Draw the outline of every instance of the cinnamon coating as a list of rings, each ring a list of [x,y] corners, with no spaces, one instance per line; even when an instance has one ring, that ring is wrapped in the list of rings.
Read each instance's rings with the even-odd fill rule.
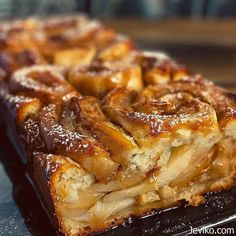
[[[97,98],[91,97],[85,97],[78,100],[78,103],[80,111],[79,115],[79,119],[83,128],[90,133],[100,142],[108,149],[111,155],[111,159],[118,163],[123,164],[127,163],[128,158],[126,153],[138,147],[133,140],[133,138],[126,134],[123,129],[113,124],[109,119],[103,112],[102,107],[100,103]]]
[[[54,67],[50,66],[34,66],[29,68],[25,68],[14,73],[10,80],[9,85],[10,90],[12,93],[23,94],[27,94],[27,96],[38,98],[44,103],[47,104],[62,99],[63,96],[75,90],[73,88],[64,78],[63,75],[63,71]]]
[[[60,34],[58,34],[47,36],[47,39],[44,45],[39,48],[42,54],[50,63],[54,63],[56,53],[61,50],[66,50],[76,48],[82,48],[89,46],[95,46],[96,50],[100,50],[115,39],[116,35],[113,30],[105,28],[96,22],[90,22],[90,23],[83,25],[80,27],[72,29],[65,31]]]
[[[118,124],[131,134],[140,145],[146,145],[152,143],[155,137],[160,138],[160,136],[167,136],[172,134],[175,129],[182,128],[186,128],[192,130],[208,130],[209,124],[213,127],[217,126],[216,116],[214,111],[208,104],[204,103],[199,100],[194,98],[189,94],[182,91],[175,93],[170,93],[165,90],[165,86],[162,86],[163,90],[157,86],[148,86],[141,93],[136,94],[124,88],[113,90],[105,97],[103,105],[105,111],[112,121]]]
[[[223,89],[206,80],[202,76],[198,75],[194,77],[186,77],[178,81],[171,81],[164,86],[160,85],[156,87],[156,91],[162,95],[166,93],[177,93],[182,91],[191,95],[191,96],[200,100],[203,102],[208,103],[216,112],[221,127],[224,127],[229,119],[234,118],[236,113],[235,95],[230,93]],[[149,94],[149,96],[155,96],[150,94]]]
[[[115,84],[113,90],[107,94],[109,86],[103,82],[111,79],[126,70],[138,69],[139,67],[133,64],[123,65],[113,63],[106,67],[104,63],[98,63],[91,66],[73,70],[69,76],[68,82],[64,79],[65,73],[59,67],[45,66],[36,66],[20,70],[13,74],[9,82],[10,92],[16,94],[10,96],[22,96],[30,100],[30,105],[24,110],[29,111],[33,103],[32,99],[39,101],[39,105],[35,112],[37,114],[32,116],[30,112],[20,112],[17,117],[18,122],[22,123],[28,118],[33,118],[33,122],[40,135],[43,145],[49,153],[59,154],[71,157],[86,169],[94,173],[98,179],[111,178],[116,172],[119,165],[128,163],[127,155],[118,150],[128,151],[135,150],[139,147],[151,145],[162,137],[173,137],[172,133],[179,129],[196,130],[203,133],[209,131],[209,125],[213,129],[217,127],[216,113],[220,122],[230,115],[225,111],[233,111],[235,107],[233,97],[212,84],[199,77],[187,78],[158,85],[148,86],[140,92],[128,89],[126,85]],[[89,81],[87,87],[82,87],[83,82],[77,88],[85,94],[95,93],[92,87],[97,78],[101,80],[106,89],[100,84],[96,91],[101,92],[95,95],[100,97],[105,95],[101,105],[98,99],[94,97],[81,97],[70,84],[73,73],[80,73],[81,80]],[[99,169],[93,169],[96,165],[91,163],[95,160],[102,163],[109,163],[109,170],[102,176]],[[34,143],[29,150],[42,151]],[[5,97],[8,107],[12,107],[11,103]],[[112,67],[111,65],[119,65],[118,69]],[[95,78],[86,78],[86,74]],[[218,100],[214,99],[216,94],[220,99]],[[31,139],[37,140],[37,136]],[[88,155],[90,160],[86,161]],[[86,71],[87,68],[93,71]],[[97,73],[101,76],[96,77]],[[29,135],[26,130],[26,136]]]
[[[45,106],[39,116],[39,124],[40,132],[42,136],[46,146],[49,151],[56,154],[60,154],[71,157],[75,161],[80,163],[84,168],[95,175],[99,179],[106,179],[111,177],[119,166],[110,159],[109,154],[104,146],[96,141],[90,134],[83,130],[79,121],[80,110],[78,102],[78,98],[75,97],[70,100],[61,104],[51,104],[46,107]]]
[[[131,41],[125,40],[120,40],[116,32],[113,30],[102,25],[96,21],[90,21],[84,16],[72,16],[63,18],[57,17],[52,17],[45,21],[40,21],[34,18],[21,21],[16,21],[9,24],[7,23],[3,24],[0,30],[0,50],[1,54],[0,63],[0,67],[7,72],[8,76],[17,69],[26,66],[34,64],[57,64],[65,66],[77,66],[90,64],[96,58],[106,59],[110,60],[115,57],[116,58],[124,56],[131,48]],[[117,51],[122,49],[123,53],[118,55]]]

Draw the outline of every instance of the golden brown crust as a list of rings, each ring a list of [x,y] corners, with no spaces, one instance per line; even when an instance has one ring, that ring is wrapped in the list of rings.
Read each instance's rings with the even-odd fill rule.
[[[69,75],[68,80],[77,90],[81,92],[85,95],[91,95],[95,96],[102,97],[110,91],[115,88],[122,87],[126,87],[132,90],[139,91],[143,88],[143,84],[141,76],[141,71],[139,66],[134,64],[119,63],[101,63],[97,62],[88,66],[77,69],[72,70]]]
[[[7,52],[2,52],[0,56],[0,68],[3,70],[7,72],[8,76],[10,76],[14,71],[18,69],[26,66],[30,66],[36,64],[40,64],[44,63],[44,61],[42,57],[40,55],[37,50],[31,49],[23,49],[20,51],[15,52],[11,52],[5,51]]]
[[[146,84],[164,84],[170,81],[177,81],[189,75],[189,73],[187,69],[184,65],[178,64],[177,62],[172,59],[167,57],[162,54],[158,53],[153,53],[145,52],[141,54],[137,54],[135,61],[137,63],[141,66],[143,74],[143,78]]]
[[[189,94],[182,92],[173,93],[165,91],[165,86],[161,87],[147,87],[140,93],[136,95],[134,93],[124,89],[118,89],[114,90],[105,97],[104,108],[111,120],[117,123],[129,132],[136,139],[138,143],[148,142],[148,137],[153,137],[162,135],[164,136],[168,135],[180,127],[194,130],[203,129],[207,127],[217,125],[213,122],[215,114],[213,109],[208,105],[194,98]]]
[[[40,132],[49,151],[56,154],[60,154],[68,156],[77,161],[86,169],[90,172],[94,174],[99,179],[105,179],[111,177],[118,167],[118,165],[110,160],[108,151],[90,135],[84,131],[77,120],[79,119],[78,109],[79,109],[78,99],[74,97],[67,104],[63,104],[60,106],[52,104],[44,108],[40,114],[39,119],[39,124]],[[103,166],[103,170],[101,171],[102,166]]]
[[[99,52],[97,58],[99,61],[106,62],[114,62],[120,60],[122,60],[130,55],[135,49],[134,43],[130,40],[125,38],[125,39],[120,38],[122,39],[117,39],[117,40],[113,42],[104,49]]]
[[[96,21],[90,21],[84,16],[61,17],[52,17],[44,21],[32,18],[20,21],[14,21],[10,23],[1,24],[0,35],[1,33],[0,42],[1,47],[0,66],[9,76],[17,69],[34,64],[45,64],[50,63],[68,66],[86,64],[95,59],[96,54],[98,54],[98,58],[112,58],[117,57],[117,48],[123,50],[122,56],[131,50],[131,41],[120,40],[116,33],[112,30],[102,25]],[[81,60],[80,56],[88,58],[86,59]],[[68,57],[67,59],[63,58],[64,56]]]
[[[27,96],[41,99],[42,102],[46,104],[59,100],[65,95],[66,95],[74,90],[72,86],[63,78],[63,72],[53,67],[49,66],[33,66],[35,67],[25,68],[14,73],[11,78],[9,82],[9,88],[12,93],[19,94],[27,94]]]
[[[203,102],[207,103],[215,109],[221,127],[224,127],[230,119],[235,119],[236,106],[235,103],[235,95],[230,93],[223,89],[218,87],[211,82],[207,81],[201,76],[198,75],[194,77],[186,77],[178,81],[170,81],[166,86],[159,85],[157,89],[160,94],[170,93],[174,93],[183,92],[187,93]]]

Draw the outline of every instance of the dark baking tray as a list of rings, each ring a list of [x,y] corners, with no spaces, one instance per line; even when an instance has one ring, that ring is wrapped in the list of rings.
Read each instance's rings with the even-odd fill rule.
[[[33,188],[29,182],[25,175],[25,169],[9,141],[6,134],[4,126],[0,124],[0,235],[5,236],[9,235],[14,236],[19,235],[23,236],[30,235],[39,235],[52,236],[56,234],[49,221],[46,214],[42,208]],[[126,224],[103,234],[106,235],[121,236],[136,235],[185,235],[189,233],[190,227],[227,227],[222,225],[232,221],[236,221],[236,187],[228,191],[216,194],[208,194],[206,203],[197,207],[187,207],[181,206],[158,212],[151,216],[141,219],[135,219],[127,221]]]

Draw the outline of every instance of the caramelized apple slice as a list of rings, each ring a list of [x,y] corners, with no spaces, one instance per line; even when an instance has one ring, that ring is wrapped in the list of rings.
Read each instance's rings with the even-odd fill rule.
[[[187,76],[188,76],[189,73],[184,65],[181,65],[166,56],[162,56],[164,55],[159,53],[153,53],[144,52],[137,54],[136,59],[135,59],[137,63],[141,65],[142,70],[144,78],[144,81],[148,84],[163,84],[167,83],[172,80],[177,81]]]
[[[128,163],[130,156],[127,151],[131,151],[137,147],[137,146],[131,137],[124,133],[124,131],[110,122],[103,113],[97,99],[93,97],[86,97],[78,100],[78,103],[80,107],[80,111],[79,113],[82,124],[88,130],[102,143],[109,149],[111,153],[111,157],[118,163],[124,164]]]
[[[56,51],[54,55],[54,64],[58,65],[67,66],[71,66],[69,67],[76,66],[82,66],[89,65],[92,61],[94,57],[96,52],[96,48],[94,46],[90,45],[86,46],[88,47],[80,47],[68,49],[64,49]]]
[[[118,40],[114,42],[99,53],[97,59],[104,62],[111,61],[115,61],[120,60],[127,56],[134,48],[133,42],[129,40],[125,39],[127,40]]]
[[[141,75],[141,71],[139,66],[133,64],[117,63],[93,63],[92,65],[72,70],[70,74],[68,79],[71,84],[80,92],[85,95],[104,96],[108,92],[113,89],[119,87],[125,87],[136,91],[140,91],[143,87]]]
[[[85,169],[94,174],[95,174],[98,179],[104,179],[109,178],[117,171],[118,165],[111,160],[109,154],[103,146],[97,142],[94,138],[81,133],[81,132],[75,128],[73,123],[71,128],[60,123],[60,116],[67,114],[63,112],[62,107],[54,104],[50,104],[49,106],[43,108],[42,112],[40,113],[39,120],[40,132],[46,145],[47,149],[56,154],[62,154],[70,157],[81,164]],[[74,119],[76,118],[76,114],[69,107],[67,108],[71,111],[70,115],[74,115]],[[69,117],[73,120],[73,116]],[[64,107],[64,112],[65,110],[66,104]]]

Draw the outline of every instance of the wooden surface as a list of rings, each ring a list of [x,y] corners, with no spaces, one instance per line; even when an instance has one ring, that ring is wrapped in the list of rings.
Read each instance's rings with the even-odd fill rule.
[[[115,29],[119,32],[123,32],[124,34],[129,35],[134,39],[147,43],[160,42],[158,43],[172,44],[174,43],[180,45],[186,44],[191,45],[195,45],[196,43],[199,45],[206,45],[227,47],[232,48],[232,47],[236,48],[236,20],[230,20],[212,21],[208,20],[202,21],[197,20],[173,19],[156,21],[152,20],[135,19],[131,18],[132,19],[122,19],[104,20],[105,24]]]
[[[175,19],[163,21],[151,21],[136,19],[117,19],[115,20],[104,20],[104,23],[122,33],[129,36],[137,42],[139,47],[151,50],[160,50],[167,53],[184,64],[194,73],[198,73],[202,74],[207,78],[214,81],[220,85],[226,87],[232,91],[236,92],[236,20],[212,21],[200,21]]]

